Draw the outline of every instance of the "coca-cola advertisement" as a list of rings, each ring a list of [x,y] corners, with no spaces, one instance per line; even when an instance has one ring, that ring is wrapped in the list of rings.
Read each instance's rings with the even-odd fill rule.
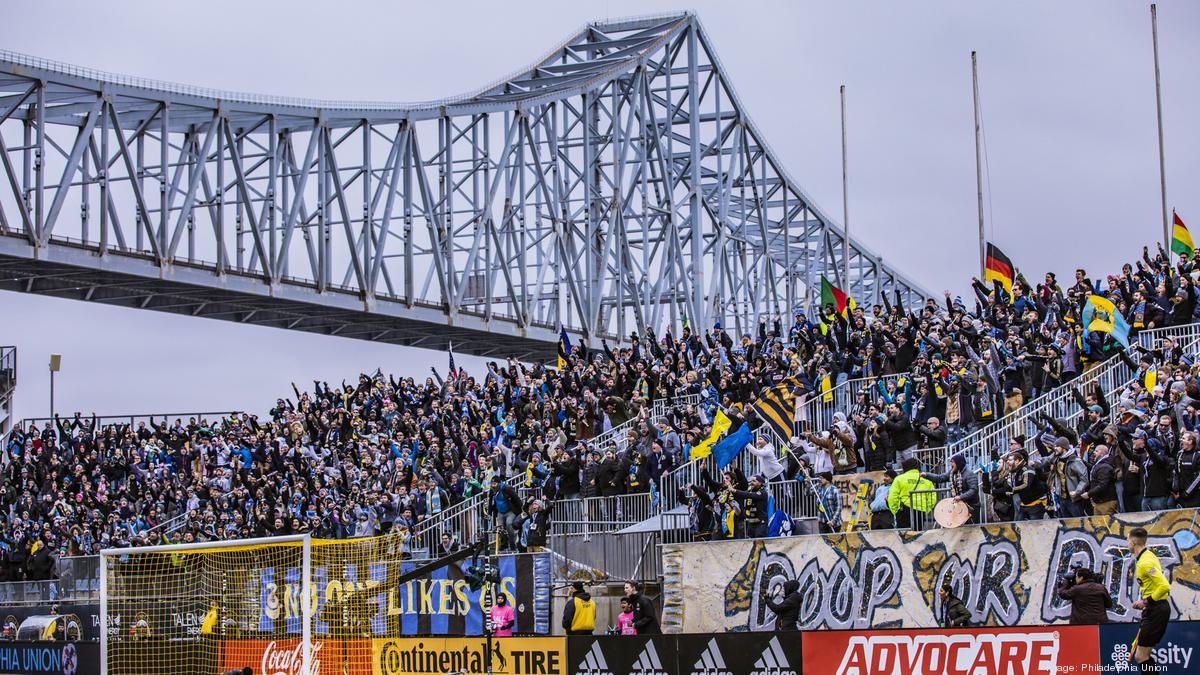
[[[1098,632],[1096,626],[1055,626],[1032,627],[859,631],[815,631],[802,633],[803,672],[807,675],[935,675],[950,674],[973,675],[1056,675],[1069,672],[1086,672],[1085,667],[1095,668],[1099,645]]]
[[[227,640],[222,643],[221,654],[222,672],[249,667],[257,675],[301,675],[303,662],[302,641],[293,639],[278,640]],[[312,667],[310,672],[316,675],[369,675],[372,671],[372,645],[369,639],[331,640],[313,640],[310,658]]]

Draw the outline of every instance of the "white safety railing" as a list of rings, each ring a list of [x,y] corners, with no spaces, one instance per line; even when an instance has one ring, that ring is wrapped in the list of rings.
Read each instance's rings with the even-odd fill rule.
[[[409,548],[415,554],[421,551],[427,552],[436,550],[442,534],[449,534],[456,541],[465,545],[474,543],[487,526],[485,522],[487,516],[486,509],[488,492],[480,492],[416,524],[409,536]]]
[[[857,403],[859,395],[865,393],[868,402],[874,402],[883,396],[878,387],[882,383],[886,391],[893,386],[896,393],[902,393],[908,380],[908,373],[849,379],[825,392],[815,391],[805,394],[798,406],[797,421],[801,430],[822,430],[831,427],[834,413],[842,412],[848,415],[853,406]]]

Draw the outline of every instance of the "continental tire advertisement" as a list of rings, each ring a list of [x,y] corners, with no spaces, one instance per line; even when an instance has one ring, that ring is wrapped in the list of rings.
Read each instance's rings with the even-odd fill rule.
[[[479,638],[435,638],[374,639],[373,662],[377,675],[442,675],[446,673],[479,674],[488,673],[486,659],[487,641]],[[496,675],[557,675],[563,672],[566,660],[564,638],[500,638],[493,641],[492,673]]]
[[[487,673],[487,641],[482,638],[426,637],[422,638],[314,640],[311,658],[313,675],[442,675],[449,673],[464,675],[483,675]],[[566,646],[563,638],[508,637],[493,639],[492,673],[496,675],[559,675],[564,672],[566,661]],[[221,672],[250,667],[256,675],[302,675],[303,658],[300,640],[226,640],[222,647]]]

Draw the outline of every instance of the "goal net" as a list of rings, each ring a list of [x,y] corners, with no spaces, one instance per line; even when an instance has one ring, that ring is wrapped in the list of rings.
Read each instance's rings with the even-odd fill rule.
[[[210,674],[249,667],[256,673],[283,675],[319,672],[309,667],[314,660],[312,603],[302,600],[313,595],[313,542],[305,536],[108,550],[101,553],[101,623],[105,628],[101,651],[104,673],[115,675],[159,673]]]

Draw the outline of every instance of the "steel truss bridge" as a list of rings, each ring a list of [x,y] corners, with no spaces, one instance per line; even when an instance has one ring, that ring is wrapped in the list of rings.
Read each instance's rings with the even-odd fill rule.
[[[788,176],[741,105],[696,16],[685,14],[590,23],[533,65],[471,94],[417,104],[312,100],[219,91],[111,74],[0,51],[0,288],[435,349],[451,341],[464,353],[550,355],[560,326],[593,342],[684,319],[702,327],[715,319],[738,331],[751,328],[760,317],[814,304],[823,274],[868,303],[895,289],[911,304],[928,295],[859,242],[849,241],[849,280],[842,279],[843,230]]]

